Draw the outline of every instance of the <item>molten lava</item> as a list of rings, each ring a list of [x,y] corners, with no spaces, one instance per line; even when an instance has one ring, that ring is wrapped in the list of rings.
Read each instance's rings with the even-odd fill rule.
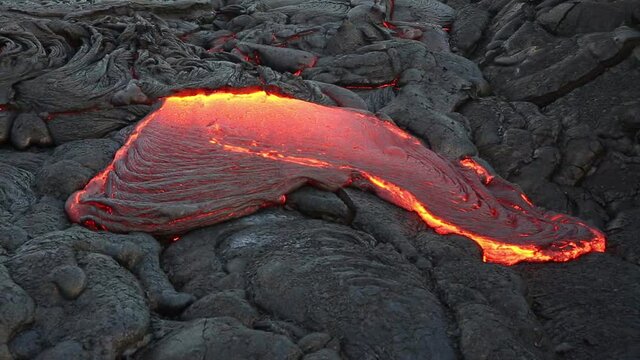
[[[482,180],[484,184],[489,184],[493,180],[494,176],[489,173],[486,169],[472,159],[471,158],[467,158],[460,161],[461,165],[474,171]],[[526,196],[523,193],[522,196]],[[533,204],[528,203],[531,205]]]
[[[73,194],[66,203],[67,211],[72,220],[94,228],[118,232],[143,231],[159,234],[174,234],[249,214],[265,206],[285,203],[284,195],[307,183],[331,190],[350,185],[374,191],[378,196],[405,209],[415,212],[439,234],[459,234],[474,240],[483,248],[484,260],[508,265],[523,261],[567,261],[590,251],[605,251],[604,234],[571,217],[553,213],[534,207],[520,191],[470,159],[452,163],[424,147],[421,142],[390,123],[364,112],[328,107],[258,91],[247,93],[222,92],[166,98],[160,108],[141,121],[110,164],[80,191]]]

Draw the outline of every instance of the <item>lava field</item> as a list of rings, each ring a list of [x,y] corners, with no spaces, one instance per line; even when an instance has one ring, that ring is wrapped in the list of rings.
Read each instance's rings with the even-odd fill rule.
[[[0,360],[41,359],[369,360],[640,359],[640,2],[634,0],[139,0],[0,0]]]

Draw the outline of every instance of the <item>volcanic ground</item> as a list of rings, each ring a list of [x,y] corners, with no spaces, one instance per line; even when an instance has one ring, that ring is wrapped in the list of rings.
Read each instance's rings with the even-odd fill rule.
[[[228,0],[174,1],[0,0],[0,359],[290,359],[317,360],[352,359],[640,359],[640,4],[637,0],[449,0]]]

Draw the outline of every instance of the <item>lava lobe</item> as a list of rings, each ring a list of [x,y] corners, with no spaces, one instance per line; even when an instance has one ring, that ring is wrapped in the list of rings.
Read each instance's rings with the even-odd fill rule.
[[[73,194],[67,201],[66,210],[72,220],[90,227],[118,232],[143,231],[158,234],[172,234],[246,215],[266,206],[285,203],[285,194],[307,183],[332,191],[349,185],[375,192],[380,197],[405,209],[416,212],[427,224],[440,234],[458,234],[472,239],[482,247],[485,260],[508,265],[523,261],[567,261],[590,251],[604,252],[605,238],[601,232],[569,216],[549,212],[534,206],[517,188],[498,177],[494,177],[471,159],[464,159],[459,163],[448,161],[425,147],[419,141],[391,123],[383,121],[368,113],[319,105],[260,91],[244,93],[221,92],[166,98],[161,107],[140,122],[107,168],[93,178],[84,189]]]

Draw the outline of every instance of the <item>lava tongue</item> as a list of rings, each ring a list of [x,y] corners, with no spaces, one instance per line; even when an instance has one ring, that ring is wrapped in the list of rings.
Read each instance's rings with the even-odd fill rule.
[[[251,213],[262,207],[283,202],[285,194],[308,182],[330,189],[365,183],[379,196],[405,209],[417,212],[423,220],[441,234],[456,233],[472,239],[483,248],[485,260],[508,265],[523,261],[567,261],[590,251],[604,251],[605,241],[602,233],[569,216],[547,212],[532,205],[520,191],[502,179],[491,177],[486,170],[469,158],[454,164],[426,148],[416,139],[395,126],[367,113],[323,106],[259,91],[244,91],[167,97],[159,109],[141,121],[109,166],[90,181],[84,189],[73,194],[66,203],[67,212],[73,221],[116,232],[142,231],[159,234],[179,233]]]

